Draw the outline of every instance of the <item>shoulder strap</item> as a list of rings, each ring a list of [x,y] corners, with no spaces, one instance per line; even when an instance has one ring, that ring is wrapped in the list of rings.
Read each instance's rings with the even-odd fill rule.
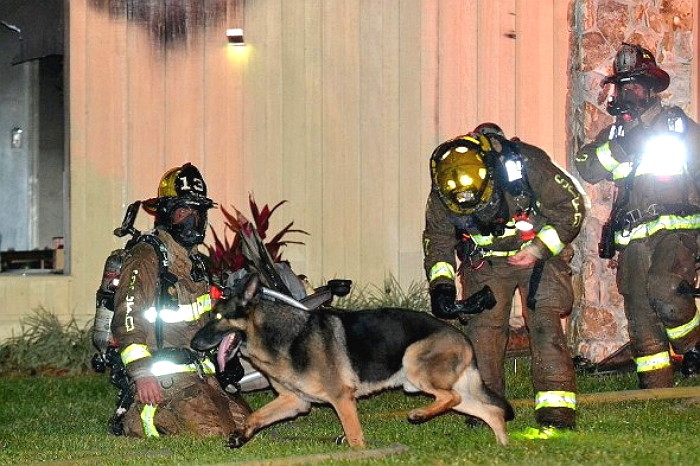
[[[157,350],[160,351],[163,347],[163,323],[160,312],[164,305],[171,300],[168,290],[171,286],[175,285],[177,281],[177,276],[169,271],[169,262],[166,245],[154,234],[144,234],[139,236],[137,242],[145,242],[153,247],[158,258],[159,270],[159,276],[157,284],[158,288],[155,305],[156,311],[155,330],[155,334]]]

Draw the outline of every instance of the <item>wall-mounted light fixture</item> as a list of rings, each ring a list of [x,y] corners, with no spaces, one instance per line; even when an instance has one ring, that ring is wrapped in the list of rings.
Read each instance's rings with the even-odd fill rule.
[[[246,46],[244,39],[243,33],[243,29],[239,28],[231,28],[227,29],[226,33],[228,40],[229,45],[236,46]]]

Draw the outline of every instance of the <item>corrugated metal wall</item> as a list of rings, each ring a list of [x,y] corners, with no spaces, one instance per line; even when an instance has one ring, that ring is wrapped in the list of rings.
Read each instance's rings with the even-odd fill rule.
[[[424,203],[429,189],[428,158],[436,143],[467,131],[486,119],[497,122],[509,133],[545,148],[561,165],[566,165],[565,140],[568,40],[567,1],[489,0],[310,0],[107,1],[73,0],[69,1],[69,79],[71,196],[70,274],[66,276],[0,277],[0,338],[7,336],[20,317],[40,306],[65,316],[73,313],[80,322],[90,318],[104,256],[122,243],[110,235],[130,201],[153,196],[162,171],[188,160],[200,167],[208,183],[211,197],[227,208],[232,204],[247,211],[247,193],[252,192],[260,204],[290,201],[273,215],[273,231],[292,221],[310,234],[304,246],[291,246],[284,252],[295,270],[317,283],[333,277],[347,277],[361,285],[381,285],[390,273],[404,285],[423,280],[421,242]],[[244,13],[246,49],[226,45],[225,30],[235,25],[238,14]],[[211,221],[220,232],[222,221],[214,211]],[[138,226],[148,228],[148,219],[143,215]]]

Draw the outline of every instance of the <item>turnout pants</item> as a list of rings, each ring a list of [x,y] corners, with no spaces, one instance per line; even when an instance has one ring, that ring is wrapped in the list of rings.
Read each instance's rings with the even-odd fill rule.
[[[575,423],[575,396],[576,384],[573,364],[562,327],[560,318],[570,312],[573,301],[570,266],[556,256],[529,268],[511,266],[506,263],[505,258],[495,258],[484,263],[481,269],[468,271],[466,278],[466,289],[472,292],[487,284],[493,290],[497,303],[494,308],[469,317],[465,330],[473,345],[479,369],[486,385],[500,395],[505,395],[504,362],[509,333],[509,319],[513,296],[518,288],[531,304],[524,311],[524,317],[530,341],[533,387],[536,395],[535,408],[535,419],[542,425],[552,425],[560,427],[573,427]]]
[[[669,344],[677,354],[682,354],[694,347],[700,338],[700,330],[695,302],[692,296],[678,294],[676,290],[683,279],[693,284],[695,280],[695,258],[698,250],[696,231],[664,231],[642,240],[632,241],[619,255],[617,278],[619,291],[623,295],[632,352],[635,360],[640,388],[661,388],[673,386],[673,367],[670,360]]]
[[[215,377],[208,376],[201,380],[196,374],[185,373],[159,377],[159,382],[165,393],[165,401],[157,406],[145,405],[137,400],[131,405],[124,418],[124,432],[126,436],[149,437],[176,434],[190,434],[198,436],[226,436],[236,429],[241,430],[251,410],[247,403],[239,395],[234,397],[223,391]]]

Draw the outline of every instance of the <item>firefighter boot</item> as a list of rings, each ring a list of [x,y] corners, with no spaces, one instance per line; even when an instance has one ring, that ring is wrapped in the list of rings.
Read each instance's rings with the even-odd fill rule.
[[[560,429],[573,429],[575,426],[576,414],[574,409],[561,407],[545,407],[547,408],[542,408],[535,411],[535,418],[538,424],[542,427],[552,427]]]
[[[700,344],[695,347],[684,354],[681,367],[681,372],[684,377],[691,377],[696,375],[700,373]]]

